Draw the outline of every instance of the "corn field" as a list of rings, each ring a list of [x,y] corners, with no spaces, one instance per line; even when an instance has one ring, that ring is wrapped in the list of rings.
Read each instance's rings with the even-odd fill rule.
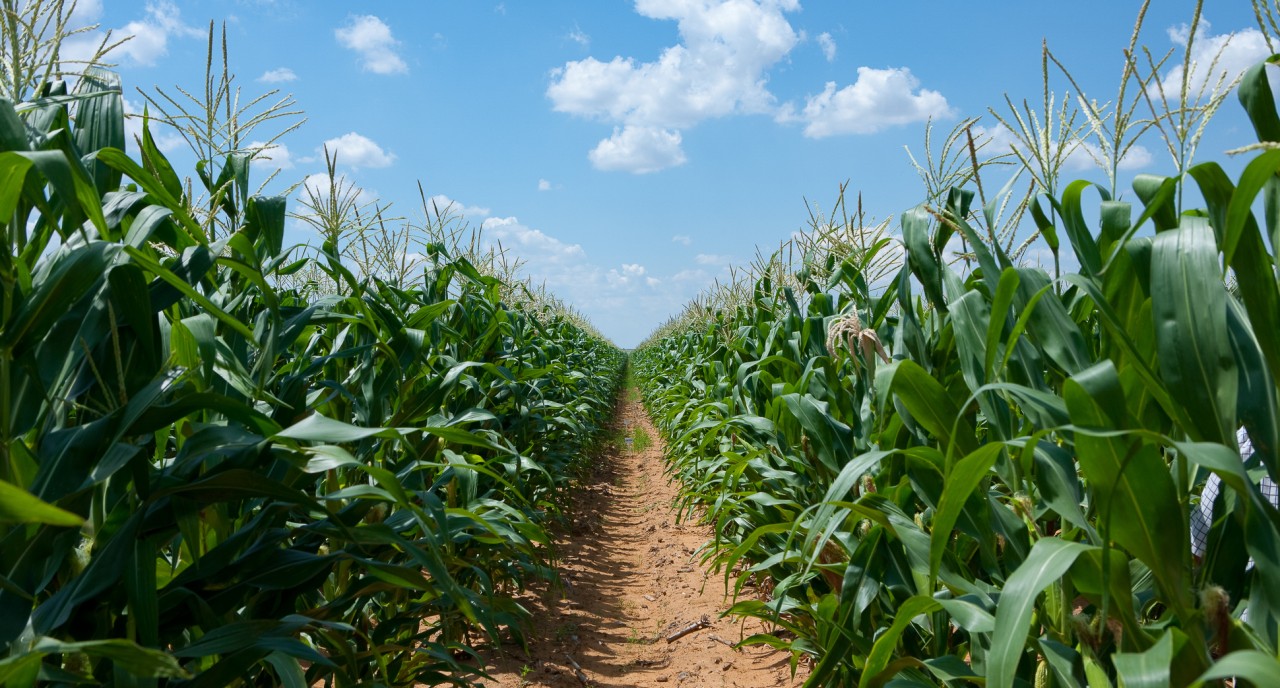
[[[814,667],[805,686],[1188,686],[1235,678],[1235,685],[1274,685],[1280,675],[1277,632],[1280,607],[1280,514],[1262,487],[1279,476],[1280,296],[1275,247],[1280,244],[1280,152],[1264,142],[1234,182],[1215,161],[1196,164],[1185,177],[1138,176],[1133,186],[1141,205],[1112,200],[1106,187],[1074,181],[1030,209],[1055,261],[1064,234],[1080,269],[1056,274],[1017,262],[984,229],[998,225],[999,198],[978,207],[973,189],[955,186],[901,216],[901,246],[852,221],[848,233],[870,240],[762,261],[746,285],[727,286],[652,337],[634,356],[646,404],[668,440],[670,468],[684,486],[683,508],[713,522],[718,536],[704,552],[738,600],[729,613],[763,619],[776,629],[743,641],[785,648]],[[1263,63],[1246,72],[1237,92],[1260,141],[1280,141],[1280,121]],[[1193,184],[1205,207],[1180,210],[1181,186]],[[944,249],[957,236],[969,247],[968,261],[951,262]],[[1101,198],[1098,222],[1085,219],[1086,193]],[[884,258],[899,248],[901,270],[883,274]],[[1193,546],[1196,513],[1207,515]]]
[[[284,245],[286,199],[249,195],[248,156],[234,153],[203,177],[211,212],[199,222],[188,192],[145,128],[139,161],[124,154],[124,120],[118,79],[110,72],[89,69],[71,94],[59,86],[18,107],[0,100],[0,233],[0,323],[0,684],[155,686],[466,684],[478,671],[471,656],[477,639],[517,636],[528,613],[512,599],[528,583],[553,577],[547,530],[563,509],[566,488],[611,411],[626,357],[555,309],[505,306],[512,289],[440,243],[428,246],[419,277],[408,287],[350,271],[333,242],[304,257]],[[290,277],[308,270],[330,287],[326,296]],[[211,238],[214,219],[230,230]]]
[[[1275,685],[1280,675],[1280,335],[1280,115],[1264,61],[1232,84],[1257,138],[1234,179],[1217,161],[1192,163],[1198,133],[1230,88],[1193,108],[1164,101],[1144,127],[1164,130],[1177,174],[1135,177],[1136,204],[1116,199],[1121,158],[1137,138],[1124,130],[1147,84],[1125,96],[1135,63],[1129,57],[1115,112],[1086,111],[1110,185],[1058,181],[1074,116],[1046,90],[1042,119],[1009,103],[1022,148],[981,164],[968,119],[916,165],[928,197],[899,218],[900,238],[839,202],[804,235],[693,303],[628,356],[562,303],[518,278],[518,262],[453,228],[441,210],[422,232],[387,230],[383,208],[362,209],[326,152],[331,186],[291,209],[287,197],[256,194],[238,129],[192,136],[202,157],[192,178],[180,176],[144,121],[135,156],[127,153],[121,79],[95,63],[113,47],[109,35],[68,86],[38,40],[5,71],[0,117],[0,686],[216,687],[473,685],[486,678],[480,647],[522,643],[531,616],[519,596],[558,583],[554,535],[568,520],[575,490],[603,445],[628,373],[661,432],[682,518],[715,526],[701,557],[722,579],[731,615],[764,622],[738,645],[780,648],[810,686],[1154,687]],[[1001,164],[1030,172],[1032,192],[985,195],[980,171]],[[324,239],[319,247],[285,245],[289,217],[308,221]],[[239,100],[210,69],[208,106]],[[1025,262],[1033,243],[1051,252],[1052,270]],[[1273,13],[1255,4],[1262,33],[1280,35]],[[288,99],[253,122],[288,116]]]

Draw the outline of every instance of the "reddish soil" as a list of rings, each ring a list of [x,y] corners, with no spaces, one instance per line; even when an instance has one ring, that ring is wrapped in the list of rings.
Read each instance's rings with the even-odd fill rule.
[[[575,493],[572,525],[556,539],[558,562],[565,584],[563,588],[528,594],[522,601],[533,613],[535,620],[527,653],[516,643],[486,650],[486,668],[494,680],[481,680],[480,685],[507,688],[540,686],[565,688],[733,686],[747,688],[801,685],[805,667],[792,679],[789,654],[760,646],[736,649],[729,645],[765,628],[760,622],[719,617],[732,601],[726,598],[724,577],[701,564],[700,549],[712,536],[712,530],[689,519],[681,523],[673,506],[678,490],[664,472],[662,441],[638,401],[621,402],[616,422],[630,434],[647,433],[652,443],[643,452],[627,446],[599,457],[596,470]],[[670,642],[666,638],[705,619],[709,624]]]

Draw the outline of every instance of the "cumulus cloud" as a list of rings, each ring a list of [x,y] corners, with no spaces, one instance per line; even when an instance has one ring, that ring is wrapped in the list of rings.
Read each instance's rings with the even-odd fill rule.
[[[681,42],[664,50],[655,62],[642,62],[619,56],[605,63],[593,57],[567,63],[552,71],[547,95],[556,111],[623,125],[621,136],[629,136],[626,146],[620,146],[618,131],[594,150],[591,160],[602,159],[596,167],[643,173],[680,164],[686,159],[679,147],[680,131],[704,120],[733,114],[769,112],[776,100],[766,87],[766,71],[795,46],[800,39],[783,14],[799,9],[797,0],[724,0],[717,2],[686,0],[636,0],[636,12],[652,19],[676,21]],[[639,150],[639,146],[657,148],[653,151]]]
[[[823,93],[809,99],[801,114],[793,103],[780,106],[768,87],[769,71],[806,37],[791,26],[786,15],[800,9],[798,0],[635,0],[635,10],[647,18],[676,21],[680,40],[649,63],[621,55],[605,61],[592,57],[569,62],[552,70],[546,94],[555,111],[616,125],[612,136],[598,144],[589,157],[598,169],[648,173],[682,164],[687,159],[680,147],[682,131],[710,119],[742,114],[773,114],[778,122],[805,121],[805,135],[816,138],[840,134],[871,133],[890,126],[953,113],[942,94],[922,88],[908,68],[881,69],[861,68],[856,83],[839,89],[831,82]],[[830,33],[821,33],[816,40],[828,62],[835,60],[837,45]]]
[[[1191,74],[1188,80],[1189,92],[1193,97],[1203,89],[1208,93],[1221,78],[1226,86],[1247,69],[1270,55],[1264,36],[1255,28],[1229,34],[1212,35],[1210,21],[1202,18],[1197,28],[1192,48]],[[1176,65],[1163,76],[1158,87],[1170,101],[1176,101],[1181,90],[1184,73],[1182,61],[1178,60]],[[1168,29],[1169,40],[1184,50],[1191,38],[1191,27],[1185,24]],[[1156,87],[1153,83],[1153,95],[1157,95]],[[1175,54],[1176,59],[1182,54]]]
[[[871,134],[892,126],[952,116],[953,112],[945,97],[939,92],[920,88],[920,83],[908,68],[879,69],[868,67],[858,67],[858,76],[853,84],[837,89],[836,82],[827,82],[822,93],[808,98],[800,118],[807,123],[803,133],[811,139],[844,134]]]
[[[253,141],[246,148],[255,152],[251,164],[268,170],[281,169],[292,169],[295,165],[291,153],[285,144],[276,143],[268,146],[264,141]]]
[[[257,79],[259,82],[268,83],[283,83],[295,81],[298,77],[292,69],[285,67],[273,69],[267,71]]]
[[[1084,171],[1102,167],[1099,163],[1102,158],[1102,149],[1097,144],[1090,141],[1083,141],[1069,153],[1064,163],[1064,167],[1069,170]],[[1120,171],[1134,171],[1150,165],[1153,160],[1153,156],[1150,150],[1140,144],[1135,144],[1127,150],[1119,162],[1118,167]]]
[[[620,130],[616,126],[611,137],[603,140],[587,155],[596,169],[627,171],[638,174],[645,174],[680,165],[687,161],[681,146],[682,138],[680,132],[654,127],[628,125]]]
[[[539,191],[548,191],[552,190],[553,186],[551,182],[545,179],[539,179],[537,187]]]
[[[335,36],[340,45],[357,53],[362,69],[377,74],[395,74],[408,72],[408,66],[396,51],[401,42],[393,37],[390,27],[378,17],[371,15],[353,16],[348,24],[335,30]]]
[[[432,195],[428,200],[428,205],[433,208],[433,213],[437,212],[444,216],[455,217],[470,220],[481,220],[491,215],[491,211],[488,207],[468,206],[457,201],[444,194]]]
[[[678,243],[685,246],[689,246],[692,242],[692,238],[686,235],[676,235],[672,237],[672,243]]]
[[[336,138],[329,139],[324,142],[323,148],[327,149],[331,155],[336,155],[338,163],[355,168],[382,168],[390,166],[395,161],[395,155],[388,152],[372,140],[354,131]]]
[[[514,217],[491,217],[482,222],[482,229],[487,236],[498,241],[505,247],[513,250],[516,255],[532,263],[536,261],[542,267],[562,266],[572,260],[578,260],[586,256],[580,244],[568,244],[537,229],[531,228],[521,223]],[[563,274],[560,270],[551,272],[557,275]],[[534,274],[544,274],[539,271]]]
[[[645,277],[646,273],[645,266],[638,264],[623,264],[620,269],[611,269],[606,276],[608,283],[616,287],[636,285],[642,284],[649,287],[655,286],[661,282],[653,277]]]
[[[169,0],[156,0],[145,4],[144,17],[129,22],[122,27],[114,30],[113,37],[132,37],[114,50],[111,56],[125,59],[134,65],[151,66],[168,54],[170,38],[200,38],[205,36],[204,31],[188,25],[182,20],[179,8]],[[69,61],[89,59],[105,34],[96,30],[75,36],[63,43],[62,58]],[[102,5],[100,1],[80,2],[72,16],[73,26],[89,26],[96,22],[102,13]]]
[[[72,29],[91,25],[97,22],[102,15],[103,7],[102,0],[79,0],[76,5],[69,19],[69,25]]]
[[[825,32],[818,35],[816,40],[820,47],[826,60],[830,62],[834,61],[837,53],[837,45],[830,33]]]
[[[354,194],[354,201],[358,204],[363,205],[377,200],[377,194],[361,187],[345,175],[340,174],[336,178],[332,178],[326,173],[315,173],[305,177],[297,192],[298,198],[306,202],[310,197],[327,198],[330,193],[332,184],[337,186],[339,196]]]

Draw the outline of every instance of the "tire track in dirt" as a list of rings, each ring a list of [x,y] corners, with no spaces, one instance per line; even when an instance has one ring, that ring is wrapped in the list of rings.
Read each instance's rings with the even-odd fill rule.
[[[678,522],[673,503],[679,490],[664,472],[662,441],[640,403],[627,397],[620,405],[614,422],[630,436],[646,432],[652,443],[641,451],[624,446],[599,458],[595,473],[574,492],[572,525],[557,537],[558,564],[565,582],[563,589],[529,593],[520,600],[535,615],[528,653],[514,643],[483,652],[492,680],[482,680],[480,685],[504,688],[540,687],[563,688],[590,686],[609,688],[654,686],[689,688],[704,686],[755,688],[801,685],[803,676],[792,680],[788,654],[759,646],[734,650],[730,644],[764,629],[761,622],[719,617],[731,602],[726,598],[723,575],[712,575],[700,562],[698,551],[713,535],[709,526]],[[693,625],[696,629],[670,643],[666,638]]]

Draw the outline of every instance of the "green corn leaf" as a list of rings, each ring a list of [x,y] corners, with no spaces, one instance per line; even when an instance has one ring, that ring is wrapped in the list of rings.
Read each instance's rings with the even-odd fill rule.
[[[82,154],[90,154],[103,148],[125,149],[125,137],[123,99],[120,79],[117,74],[95,66],[84,69],[77,82],[73,93],[87,98],[77,101],[74,137],[76,146]],[[121,175],[101,162],[95,161],[89,165],[89,173],[100,196],[119,187]]]
[[[1070,568],[1080,554],[1091,549],[1088,545],[1048,537],[1036,542],[1027,558],[1013,573],[1004,585],[995,617],[995,629],[988,655],[988,685],[994,688],[1012,688],[1017,666],[1027,643],[1032,612],[1038,595],[1051,583],[1061,578]]]
[[[981,389],[989,380],[985,375],[985,361],[991,356],[984,350],[990,330],[991,313],[983,296],[975,289],[952,302],[950,310],[960,367],[965,381],[971,390]],[[990,429],[996,438],[1007,439],[1012,435],[1013,418],[1008,405],[1001,397],[992,393],[975,391],[974,396]]]
[[[1167,688],[1171,683],[1171,665],[1173,661],[1175,635],[1185,642],[1185,637],[1175,627],[1161,634],[1159,641],[1143,653],[1116,653],[1111,657],[1118,676],[1125,688]]]
[[[0,480],[0,523],[13,524],[39,523],[65,527],[78,527],[84,524],[84,519],[77,515],[47,503],[19,487]]]
[[[936,438],[947,455],[967,455],[977,448],[976,436],[972,424],[962,414],[944,388],[916,363],[910,360],[893,362],[877,369],[876,382],[882,409],[890,393],[907,407],[915,421]]]
[[[1049,277],[1041,270],[1036,268],[1018,268],[1019,278],[1016,301],[1023,310],[1018,322],[1024,324],[1046,355],[1070,375],[1087,367],[1092,360],[1083,334],[1058,296],[1051,293]]]
[[[149,105],[144,107],[142,127],[141,156],[144,168],[152,173],[148,182],[134,178],[142,187],[147,188],[151,179],[159,183],[159,188],[163,189],[170,199],[179,199],[183,197],[182,183],[170,163],[157,146],[151,132],[149,110]],[[169,207],[173,205],[166,203]],[[141,171],[141,167],[136,170]]]
[[[958,461],[947,471],[944,489],[934,516],[930,540],[929,560],[931,581],[936,579],[946,547],[950,542],[953,528],[970,496],[990,470],[1004,448],[1004,444],[993,442],[984,445]]]
[[[1242,77],[1237,90],[1238,97],[1254,128],[1258,142],[1280,142],[1280,116],[1277,112],[1272,90],[1268,81],[1267,68],[1274,65],[1280,60],[1280,56],[1273,55],[1264,61],[1258,63],[1247,69]]]
[[[995,362],[998,356],[1000,339],[1003,334],[1011,305],[1020,283],[1020,278],[1016,269],[1012,268],[1005,268],[1001,274],[995,293],[992,298],[991,313],[985,343],[984,378],[990,381],[995,373]]]
[[[1226,315],[1228,294],[1219,275],[1217,248],[1212,231],[1204,225],[1185,224],[1178,229],[1160,233],[1155,237],[1151,273],[1151,298],[1161,375],[1171,395],[1185,408],[1198,410],[1189,417],[1195,425],[1186,429],[1194,439],[1230,443],[1234,439],[1236,425],[1237,373],[1228,333]]]
[[[1074,437],[1077,460],[1088,483],[1104,537],[1113,539],[1150,568],[1155,575],[1166,601],[1179,615],[1187,609],[1183,554],[1190,548],[1184,517],[1169,471],[1155,446],[1135,437],[1097,436],[1078,431]],[[1113,430],[1126,428],[1127,422],[1123,393],[1114,366],[1105,360],[1069,379],[1064,386],[1064,394],[1073,424],[1083,429]]]
[[[1057,232],[1057,228],[1048,217],[1040,204],[1038,196],[1031,199],[1029,204],[1032,216],[1037,229],[1045,239],[1046,243],[1050,248],[1056,257],[1060,247],[1060,241]]]
[[[930,216],[923,208],[915,208],[903,213],[901,223],[903,234],[903,240],[907,247],[907,260],[929,299],[937,307],[944,308],[946,301],[942,292],[942,268],[934,257],[929,238]]]
[[[361,427],[330,418],[317,413],[313,413],[297,423],[282,430],[274,436],[278,438],[329,443],[348,443],[372,437],[379,437],[385,439],[397,439],[408,429]]]
[[[16,313],[0,334],[0,349],[11,351],[21,346],[29,346],[33,343],[27,340],[27,334],[42,338],[48,331],[54,321],[66,314],[69,306],[78,302],[103,279],[108,268],[119,254],[119,247],[102,242],[93,242],[85,246],[69,249],[60,253],[41,270],[35,290],[17,305]]]
[[[1275,656],[1255,650],[1239,650],[1226,655],[1211,666],[1191,684],[1195,688],[1224,679],[1233,678],[1244,679],[1256,686],[1270,685],[1280,673],[1280,661]]]
[[[888,669],[892,655],[902,635],[917,616],[930,613],[941,609],[939,602],[928,596],[915,596],[902,603],[897,609],[892,625],[879,636],[866,659],[865,667],[859,682],[859,688],[868,688],[874,685],[882,685],[887,677],[882,676]],[[812,680],[804,688],[811,686]]]
[[[1209,208],[1226,262],[1235,272],[1240,286],[1238,293],[1244,303],[1274,383],[1280,385],[1280,314],[1280,295],[1274,271],[1274,256],[1268,251],[1252,211],[1252,206],[1260,190],[1274,187],[1275,172],[1280,163],[1280,151],[1267,151],[1250,162],[1241,176],[1239,188],[1234,187],[1220,166],[1213,163],[1204,163],[1191,168],[1190,172],[1197,182]]]
[[[30,159],[13,152],[1,152],[0,157],[0,218],[7,223],[12,218],[23,193],[27,175],[33,165]]]
[[[108,659],[115,665],[135,676],[145,678],[190,678],[190,674],[180,666],[174,656],[159,650],[142,647],[132,641],[121,639],[96,640],[76,642],[65,642],[45,637],[37,640],[33,649],[38,653],[53,654],[83,653],[96,658]]]
[[[1082,207],[1082,197],[1085,190],[1092,186],[1098,190],[1104,201],[1110,200],[1109,194],[1103,187],[1085,180],[1078,180],[1069,184],[1063,192],[1061,203],[1053,202],[1061,217],[1073,250],[1076,253],[1085,275],[1096,276],[1102,271],[1102,261],[1100,251],[1084,219]]]
[[[1162,177],[1145,174],[1135,175],[1133,186],[1135,193],[1144,204],[1144,211],[1137,221],[1130,228],[1130,236],[1135,232],[1149,219],[1153,220],[1157,233],[1176,227],[1179,223],[1177,212],[1176,201],[1177,179],[1172,177]],[[1127,237],[1117,243],[1124,244]]]

